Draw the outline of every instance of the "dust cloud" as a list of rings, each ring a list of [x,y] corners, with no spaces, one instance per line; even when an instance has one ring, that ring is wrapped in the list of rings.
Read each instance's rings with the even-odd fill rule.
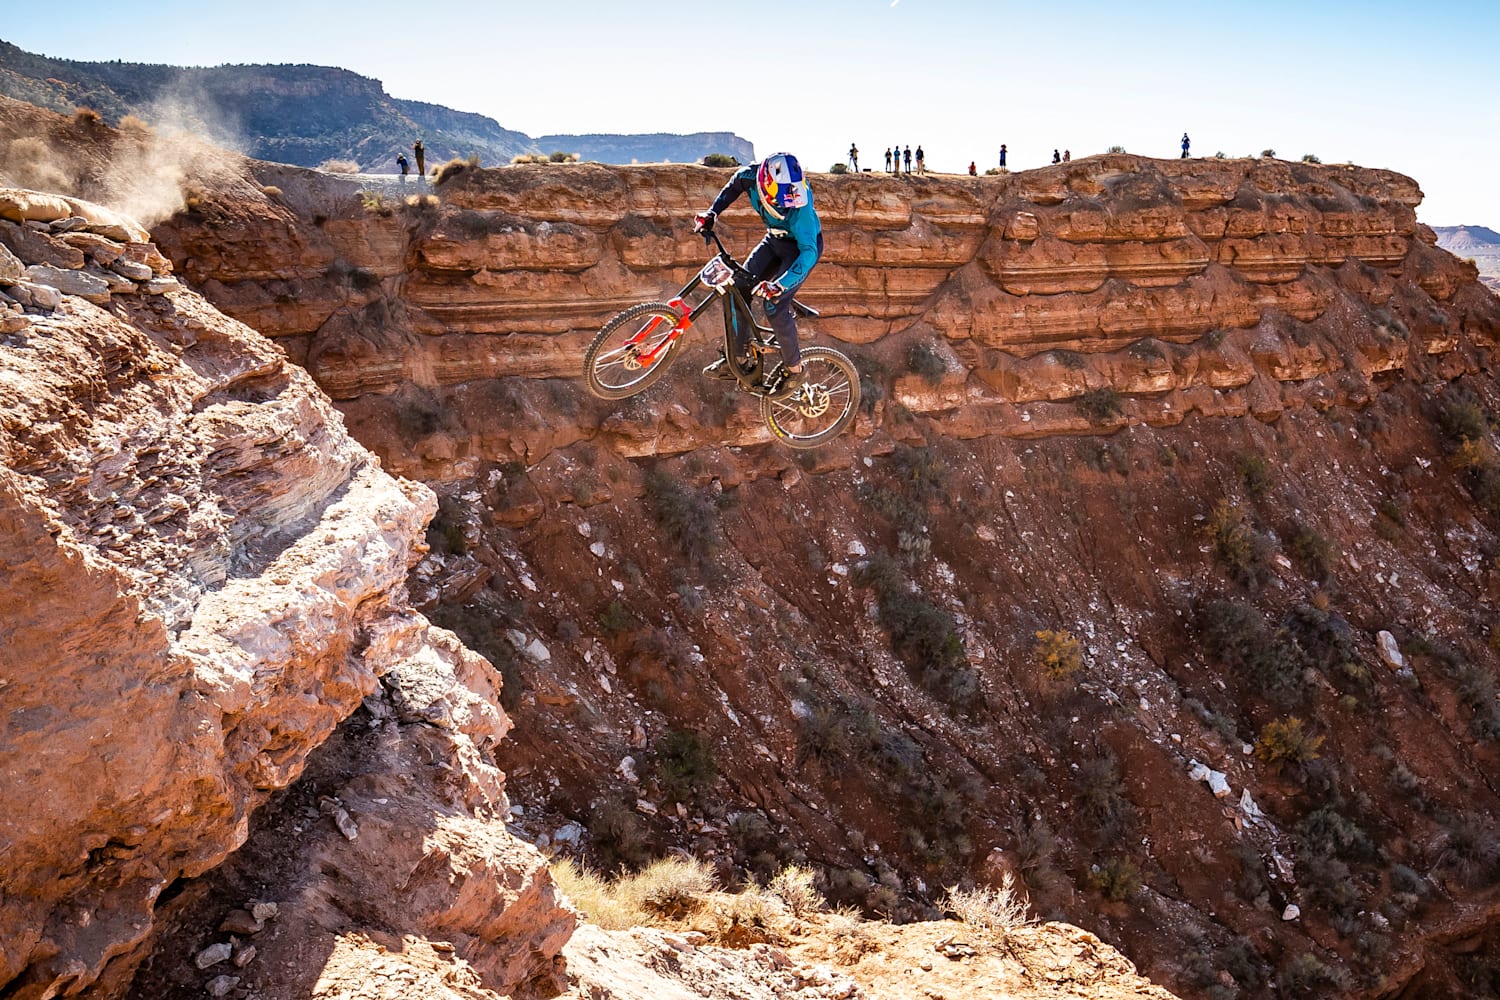
[[[0,184],[88,199],[131,217],[149,228],[184,208],[188,191],[219,174],[229,173],[229,161],[244,145],[236,125],[217,112],[213,100],[177,87],[169,88],[136,115],[126,115],[117,131],[80,115],[64,126],[53,128],[47,134],[18,137],[0,146]]]

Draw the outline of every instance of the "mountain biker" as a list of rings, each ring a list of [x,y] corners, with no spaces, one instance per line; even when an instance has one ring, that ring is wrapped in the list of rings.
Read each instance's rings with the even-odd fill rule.
[[[768,324],[775,333],[784,362],[770,377],[765,386],[771,396],[784,397],[801,388],[803,371],[796,320],[790,303],[823,252],[823,235],[810,190],[796,157],[784,151],[738,170],[705,212],[694,217],[694,232],[711,233],[718,215],[732,204],[742,193],[748,193],[750,203],[769,230],[744,263],[747,276],[736,276],[736,283],[748,300],[752,295],[764,298]],[[722,357],[704,369],[705,375],[734,380],[729,359]],[[734,344],[738,362],[749,352],[749,329],[734,330]]]

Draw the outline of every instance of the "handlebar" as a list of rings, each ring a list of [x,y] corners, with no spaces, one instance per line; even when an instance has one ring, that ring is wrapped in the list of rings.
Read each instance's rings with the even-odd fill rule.
[[[719,237],[715,228],[710,227],[701,231],[706,245],[711,242],[717,246],[720,254],[738,273],[748,274],[744,266],[733,257]],[[820,316],[819,312],[811,307],[807,306],[793,298],[790,302],[790,306],[794,313],[801,316],[810,318]]]

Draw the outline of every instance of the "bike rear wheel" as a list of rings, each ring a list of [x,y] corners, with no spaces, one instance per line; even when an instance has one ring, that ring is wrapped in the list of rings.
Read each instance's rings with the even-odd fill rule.
[[[804,384],[796,393],[783,399],[761,398],[762,416],[774,436],[789,447],[803,449],[816,447],[838,435],[852,422],[858,410],[860,399],[860,382],[858,372],[851,360],[839,351],[823,347],[811,347],[803,350]]]
[[[680,352],[684,341],[681,335],[673,336],[681,318],[679,313],[666,302],[649,302],[634,306],[619,313],[605,323],[584,354],[584,374],[587,387],[594,395],[606,399],[620,399],[635,395],[656,382]]]

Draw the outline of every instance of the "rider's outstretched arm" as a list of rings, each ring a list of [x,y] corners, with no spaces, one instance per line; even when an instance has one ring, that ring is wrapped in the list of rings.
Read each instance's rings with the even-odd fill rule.
[[[716,216],[724,211],[742,194],[750,191],[756,182],[757,164],[752,164],[739,169],[716,197],[709,210],[709,214]]]

